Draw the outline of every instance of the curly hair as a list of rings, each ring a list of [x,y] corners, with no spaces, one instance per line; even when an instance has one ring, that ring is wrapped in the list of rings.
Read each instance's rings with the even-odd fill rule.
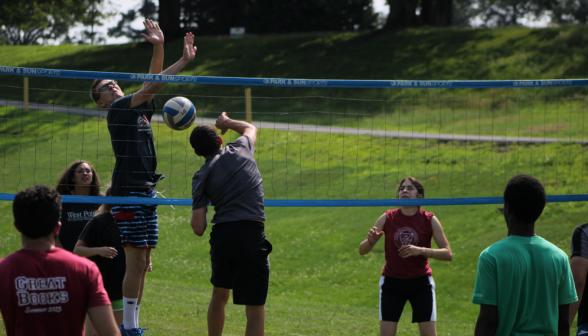
[[[422,197],[423,199],[425,196],[425,191],[424,187],[421,182],[416,179],[417,178],[411,177],[410,176],[405,178],[400,182],[400,183],[398,187],[398,191],[400,191],[400,188],[405,181],[410,181],[417,190],[417,196],[419,193]]]
[[[39,185],[23,190],[16,195],[13,202],[13,210],[14,220],[22,234],[27,237],[34,239],[48,236],[55,228],[61,217],[61,208],[62,204],[61,197],[57,191],[45,185]]]
[[[200,155],[205,157],[211,155],[219,149],[221,144],[218,137],[219,137],[217,132],[215,128],[209,125],[200,125],[194,128],[190,136],[190,143],[193,149]]]
[[[545,190],[539,180],[529,175],[521,174],[511,178],[508,182],[504,192],[504,203],[508,203],[509,209],[519,221],[526,223],[533,223],[539,218],[546,204],[546,195]]]
[[[88,162],[84,160],[80,160],[72,163],[63,171],[61,173],[55,188],[60,195],[72,195],[71,191],[76,187],[73,183],[73,177],[78,166],[83,163],[88,164],[92,172],[92,179],[89,196],[100,196],[100,183],[98,175],[96,171],[92,165]]]

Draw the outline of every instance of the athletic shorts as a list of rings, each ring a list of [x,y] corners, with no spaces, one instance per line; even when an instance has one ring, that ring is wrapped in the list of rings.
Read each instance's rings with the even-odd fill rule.
[[[220,223],[213,225],[209,242],[211,246],[210,250],[212,270],[211,284],[215,287],[233,290],[233,303],[240,305],[265,305],[268,291],[270,270],[269,255],[272,250],[272,246],[266,238],[264,231],[264,223],[255,221],[236,221]]]
[[[588,335],[588,323],[585,323],[578,325],[578,327],[576,335],[579,336],[584,335]]]
[[[382,276],[380,280],[380,284],[379,321],[398,322],[402,313],[404,307],[407,300],[410,302],[413,312],[412,323],[436,321],[436,311],[435,284],[432,277],[427,275],[412,279],[400,279]]]
[[[123,299],[121,299],[119,300],[113,301],[111,302],[111,306],[113,311],[123,311]]]
[[[114,217],[114,221],[119,229],[121,237],[121,245],[124,247],[130,246],[136,248],[155,248],[158,240],[157,205],[113,205],[112,212]],[[156,198],[156,193],[154,189],[149,189],[144,192],[129,192],[127,196]]]

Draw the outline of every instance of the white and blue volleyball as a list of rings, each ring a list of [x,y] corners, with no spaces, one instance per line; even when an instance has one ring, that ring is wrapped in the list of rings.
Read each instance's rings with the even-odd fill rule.
[[[165,105],[162,112],[164,121],[167,126],[174,130],[184,130],[190,127],[193,123],[195,119],[196,115],[196,111],[194,106],[191,101],[186,98],[182,97],[176,97],[169,100]]]

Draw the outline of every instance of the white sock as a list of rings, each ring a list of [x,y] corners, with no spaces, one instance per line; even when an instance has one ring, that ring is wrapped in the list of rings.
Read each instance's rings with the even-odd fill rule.
[[[135,317],[135,313],[137,305],[138,298],[129,298],[123,297],[123,328],[128,330],[129,329],[134,329],[138,328]]]
[[[135,309],[135,322],[137,326],[138,328],[139,326],[139,318],[140,306],[138,303]]]

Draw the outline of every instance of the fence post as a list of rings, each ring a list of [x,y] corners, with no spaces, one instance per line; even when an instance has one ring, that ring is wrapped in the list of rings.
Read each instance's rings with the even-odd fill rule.
[[[246,119],[248,123],[251,123],[252,121],[252,109],[251,92],[251,88],[247,88],[245,89],[246,111]]]
[[[24,111],[27,112],[28,112],[29,108],[29,78],[30,77],[26,76],[24,78]]]

